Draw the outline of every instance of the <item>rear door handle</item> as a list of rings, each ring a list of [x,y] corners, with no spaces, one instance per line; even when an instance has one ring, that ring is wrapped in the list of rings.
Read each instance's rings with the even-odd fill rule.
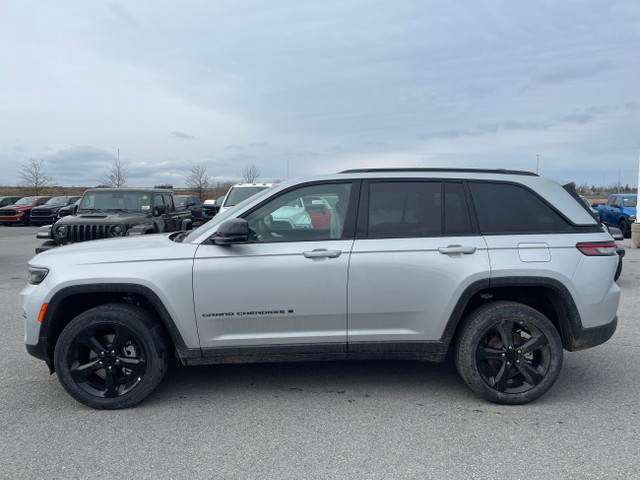
[[[438,248],[438,251],[443,254],[474,254],[478,248],[474,246],[448,245],[450,246]]]
[[[304,251],[303,254],[305,258],[313,258],[311,259],[320,258],[336,258],[340,256],[342,252],[341,250],[315,249],[311,251]]]

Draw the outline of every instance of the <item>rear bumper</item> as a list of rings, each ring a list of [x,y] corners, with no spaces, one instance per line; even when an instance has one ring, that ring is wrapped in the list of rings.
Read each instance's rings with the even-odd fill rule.
[[[577,351],[593,347],[601,344],[610,339],[616,330],[618,317],[616,315],[611,322],[594,327],[577,329],[574,328],[571,336],[571,344],[568,349],[570,351]]]

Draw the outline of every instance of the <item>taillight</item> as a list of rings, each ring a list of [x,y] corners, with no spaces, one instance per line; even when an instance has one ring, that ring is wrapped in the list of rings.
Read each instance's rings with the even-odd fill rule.
[[[579,243],[575,246],[585,255],[590,256],[606,256],[615,255],[617,246],[615,242],[596,242],[592,243]]]

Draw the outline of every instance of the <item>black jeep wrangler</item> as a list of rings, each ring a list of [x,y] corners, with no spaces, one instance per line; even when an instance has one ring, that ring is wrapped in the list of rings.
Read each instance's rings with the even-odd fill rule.
[[[43,227],[35,237],[46,240],[41,246],[36,248],[37,253],[62,245],[91,240],[139,234],[147,234],[192,229],[191,214],[188,210],[177,211],[172,190],[167,188],[140,189],[136,188],[96,188],[85,191],[75,214],[61,218],[52,226]]]

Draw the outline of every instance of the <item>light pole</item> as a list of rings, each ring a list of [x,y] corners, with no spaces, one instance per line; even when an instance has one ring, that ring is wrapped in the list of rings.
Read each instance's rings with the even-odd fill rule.
[[[536,154],[537,159],[536,170],[536,174],[538,174],[539,170],[539,161],[540,155],[538,154]]]

